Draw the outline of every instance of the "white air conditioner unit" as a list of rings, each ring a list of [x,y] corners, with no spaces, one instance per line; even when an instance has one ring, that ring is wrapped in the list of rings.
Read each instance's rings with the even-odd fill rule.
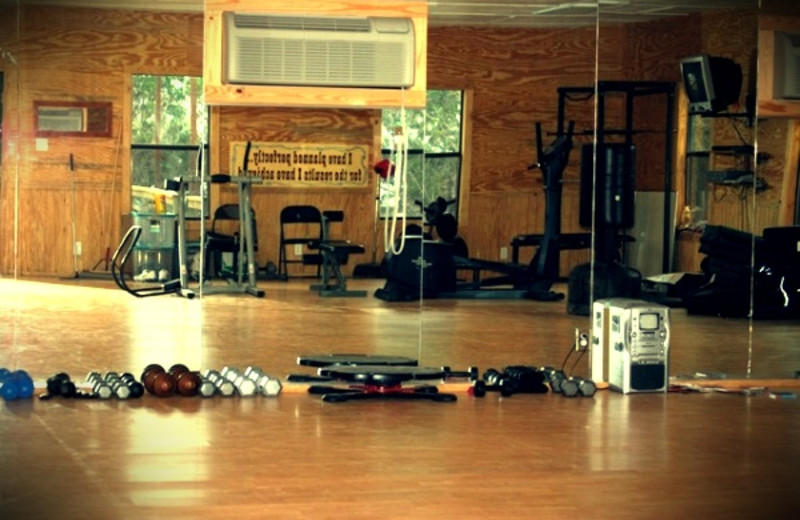
[[[224,17],[224,82],[231,84],[314,86],[333,87],[395,88],[411,87],[414,83],[415,61],[414,27],[411,18],[370,17],[366,18],[317,16],[313,17],[225,12]]]
[[[45,108],[40,108],[37,113],[38,120],[36,125],[40,131],[71,132],[81,132],[85,131],[85,116],[83,108],[57,107],[49,107]]]

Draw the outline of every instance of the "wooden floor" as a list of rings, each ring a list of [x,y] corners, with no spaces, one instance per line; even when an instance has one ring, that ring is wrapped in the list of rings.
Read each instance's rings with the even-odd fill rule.
[[[622,395],[603,390],[592,398],[567,399],[554,394],[474,397],[461,392],[456,403],[374,401],[333,404],[288,389],[279,398],[145,398],[135,401],[31,400],[0,403],[0,519],[270,519],[587,518],[612,519],[791,519],[800,509],[800,400],[712,393]],[[498,368],[513,364],[561,366],[577,327],[588,333],[589,319],[566,315],[564,304],[523,301],[428,301],[421,303],[387,303],[373,298],[323,299],[308,291],[308,281],[262,283],[266,298],[220,294],[193,301],[171,296],[135,299],[103,280],[0,281],[0,366],[27,369],[41,385],[48,376],[63,370],[80,380],[89,370],[140,372],[147,363],[184,363],[195,369],[256,365],[277,376],[311,371],[295,364],[297,356],[339,352],[411,356],[430,366]],[[672,313],[672,374],[720,373],[739,378],[791,378],[800,367],[800,323],[758,322],[689,316],[679,309]],[[588,366],[581,358],[574,371],[585,376]],[[378,281],[354,281],[374,290]]]

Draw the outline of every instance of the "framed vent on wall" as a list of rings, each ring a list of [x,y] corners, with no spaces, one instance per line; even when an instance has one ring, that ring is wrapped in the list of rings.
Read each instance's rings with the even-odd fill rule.
[[[800,99],[800,32],[796,33],[792,33],[775,31],[774,96],[775,99]]]
[[[390,0],[365,2],[299,0],[289,4],[248,0],[237,2],[232,11],[228,1],[207,0],[205,14],[204,84],[206,103],[213,105],[239,105],[297,107],[349,107],[382,108],[405,106],[409,108],[425,107],[426,93],[427,3]]]

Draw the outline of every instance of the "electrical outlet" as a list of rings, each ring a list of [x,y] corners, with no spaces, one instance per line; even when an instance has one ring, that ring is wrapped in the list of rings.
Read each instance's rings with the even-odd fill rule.
[[[507,260],[508,258],[508,247],[504,246],[500,248],[500,259],[503,260]]]
[[[294,247],[294,254],[297,256],[301,256],[303,253],[303,245],[301,244],[295,244]]]
[[[575,332],[575,340],[574,347],[576,352],[588,350],[589,346],[589,335],[585,333],[581,333],[580,329],[576,327]]]
[[[77,256],[81,256],[82,254],[82,244],[80,241],[76,241],[74,245],[74,249],[75,253]]]

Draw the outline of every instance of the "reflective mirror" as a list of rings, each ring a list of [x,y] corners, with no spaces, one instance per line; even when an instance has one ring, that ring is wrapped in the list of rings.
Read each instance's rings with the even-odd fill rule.
[[[6,237],[16,237],[14,205],[12,204],[14,191],[5,187],[18,185],[20,170],[19,158],[20,134],[19,74],[22,58],[19,51],[20,25],[20,8],[18,0],[0,3],[0,175],[4,181],[2,194],[4,198],[1,205],[4,209],[6,217],[1,220],[0,236],[4,236],[1,250],[10,251],[16,247],[16,239]],[[0,255],[0,275],[11,274],[15,279],[19,271],[16,257],[5,252]]]
[[[464,92],[463,163],[457,203],[451,214],[457,218],[457,239],[450,248],[460,250],[467,261],[456,260],[457,289],[452,296],[425,299],[423,310],[423,358],[429,366],[453,363],[452,337],[458,337],[458,359],[490,359],[492,364],[479,368],[499,370],[512,365],[559,366],[573,344],[575,327],[587,331],[587,318],[566,314],[566,277],[574,265],[589,261],[589,232],[578,225],[579,153],[572,145],[573,136],[566,137],[574,120],[575,141],[593,132],[593,110],[569,111],[566,117],[560,110],[562,87],[591,86],[595,77],[595,8],[582,8],[578,18],[554,13],[519,13],[507,27],[430,27],[428,77],[431,88],[452,88],[460,83],[467,87]],[[574,238],[575,247],[560,248],[559,237],[562,233]],[[427,202],[433,202],[442,193],[428,193]]]
[[[749,186],[752,210],[751,228],[754,235],[752,317],[751,338],[747,358],[747,373],[753,377],[793,377],[797,361],[795,345],[800,342],[800,329],[797,325],[800,308],[797,275],[800,234],[798,187],[800,164],[798,121],[800,114],[796,76],[792,71],[798,66],[795,59],[800,31],[800,4],[776,0],[761,0],[758,16],[757,53],[758,75],[755,82],[757,88],[756,115],[753,131],[756,145],[750,163],[755,173]]]
[[[757,148],[753,105],[757,69],[757,2],[741,2],[728,8],[702,15],[704,37],[680,57],[680,112],[678,124],[679,147],[684,174],[682,181],[684,203],[678,203],[677,246],[680,262],[690,261],[692,272],[702,273],[702,285],[684,297],[685,310],[673,313],[676,325],[685,324],[682,331],[675,326],[675,345],[681,338],[681,334],[700,327],[710,327],[709,342],[694,334],[683,339],[682,345],[696,345],[702,349],[703,357],[691,359],[692,367],[676,353],[673,374],[684,375],[706,374],[736,378],[751,376],[752,330],[752,303],[751,294],[753,238],[759,234],[756,207],[759,190],[755,189],[754,152]],[[695,86],[707,84],[706,79],[715,85],[714,102],[704,106],[704,93],[697,93]],[[693,61],[698,56],[707,61],[709,69],[695,69]]]
[[[648,87],[648,82],[673,84],[674,108],[665,110],[666,96],[643,93],[631,104],[623,97],[612,111],[598,107],[598,129],[602,129],[604,112],[622,129],[633,128],[632,190],[633,206],[630,222],[622,227],[631,241],[621,248],[594,248],[593,297],[608,294],[607,275],[599,269],[603,257],[610,249],[622,264],[642,277],[640,299],[669,306],[672,325],[670,375],[713,375],[735,377],[750,376],[753,358],[751,283],[753,236],[759,234],[763,217],[761,190],[755,181],[756,120],[753,113],[756,78],[758,7],[757,1],[731,1],[700,10],[676,5],[665,8],[659,19],[619,25],[621,14],[612,5],[600,7],[600,42],[625,42],[617,53],[612,45],[600,44],[599,70],[601,78],[627,78]],[[680,65],[699,56],[715,57],[714,62],[730,63],[734,71],[716,81],[719,98],[711,109],[699,107],[697,82],[703,75],[689,72]],[[596,154],[595,188],[615,188],[601,180],[607,157]],[[734,260],[719,242],[739,244]],[[595,238],[601,238],[598,220],[607,216],[595,214]],[[620,286],[612,292],[617,296],[630,296]],[[726,89],[737,89],[724,100]],[[623,190],[627,182],[616,185]]]
[[[622,19],[617,5],[601,5],[599,26],[554,13],[540,28],[430,25],[428,88],[463,91],[462,177],[456,190],[458,231],[473,258],[530,265],[537,247],[513,240],[519,236],[544,235],[547,209],[544,173],[530,166],[537,162],[536,123],[541,123],[543,145],[551,144],[575,120],[575,145],[563,174],[559,233],[589,236],[594,248],[566,249],[559,254],[558,279],[552,289],[566,293],[573,268],[612,254],[646,278],[672,273],[705,275],[701,238],[708,224],[760,236],[765,228],[790,224],[797,211],[796,165],[792,164],[796,117],[762,114],[753,120],[735,114],[747,113],[760,65],[756,60],[759,17],[755,0],[729,1],[715,11],[660,16],[654,20]],[[19,199],[18,219],[4,219],[4,237],[14,237],[3,257],[4,273],[68,273],[91,268],[118,240],[132,195],[127,122],[121,121],[120,143],[92,151],[55,148],[45,157],[18,136],[36,134],[34,102],[51,90],[20,88],[19,61],[40,62],[40,76],[60,69],[66,53],[46,59],[18,54],[20,36],[47,46],[70,45],[47,29],[55,20],[91,35],[103,31],[103,16],[125,16],[124,11],[104,10],[95,18],[85,18],[83,8],[32,6],[26,35],[18,34],[18,2],[2,2],[0,68],[4,76],[2,173],[19,181],[3,207]],[[375,305],[375,316],[393,316],[390,326],[376,317],[376,327],[387,334],[375,346],[371,332],[349,330],[346,345],[422,357],[426,363],[448,363],[446,331],[468,320],[480,320],[484,333],[470,339],[475,349],[498,341],[513,314],[531,328],[530,339],[522,346],[503,345],[496,363],[516,362],[520,352],[531,353],[530,363],[549,362],[571,342],[572,328],[590,328],[586,315],[565,313],[568,302],[494,301],[483,315],[459,314],[474,304],[457,299]],[[380,159],[380,110],[249,109],[230,107],[211,110],[209,173],[230,171],[241,143],[292,141],[327,144],[334,133],[344,143],[356,140],[373,152],[375,163]],[[674,343],[697,346],[674,358],[673,374],[698,371],[775,376],[788,359],[763,350],[772,335],[786,333],[770,321],[748,319],[759,312],[747,295],[744,314],[731,319],[674,308],[673,316],[694,326],[675,328]],[[350,258],[351,264],[381,263],[384,241],[374,229],[378,177],[370,170],[366,186],[338,190],[301,190],[286,186],[254,187],[252,203],[258,216],[259,266],[267,276],[268,262],[278,263],[279,212],[285,205],[310,203],[324,210],[344,210],[343,237],[366,246],[365,256]],[[598,248],[597,214],[589,208],[589,226],[582,225],[581,185],[585,170],[595,187],[601,158],[593,147],[599,138],[624,145],[628,114],[635,147],[634,222]],[[733,59],[743,70],[742,94],[717,117],[690,115],[679,66],[681,58],[703,53]],[[23,224],[43,201],[54,209],[53,221],[73,223],[71,180],[75,180],[75,237],[52,234],[53,255],[35,255],[36,234]],[[637,96],[630,111],[624,94],[596,95],[598,81],[674,82],[674,120],[669,124],[665,95]],[[203,57],[197,51],[169,64],[157,60],[137,71],[135,65],[105,71],[117,85],[127,85],[132,73],[201,75]],[[523,321],[529,312],[538,316],[567,315],[544,355],[533,324]],[[180,14],[179,44],[202,48],[202,15]],[[62,110],[49,119],[67,119],[67,131],[95,128],[89,113],[59,102]],[[49,169],[68,166],[70,153],[75,155],[75,172],[51,191],[36,189],[53,176]],[[92,90],[85,80],[65,79],[51,88],[88,100]],[[346,321],[346,302],[319,298],[318,309]],[[269,282],[265,288],[276,301],[292,302],[295,294],[285,285]],[[234,187],[212,187],[212,207],[237,199]],[[583,289],[596,294],[601,275],[589,268]],[[720,180],[713,173],[751,170],[755,175]],[[591,93],[561,90],[566,113],[559,117],[559,88],[591,88]],[[119,106],[131,106],[130,94],[119,88]],[[425,204],[436,198],[438,187],[420,193]],[[760,15],[786,18],[783,5]],[[377,288],[380,283],[352,280],[353,287]],[[472,270],[460,270],[458,280],[471,280]],[[738,156],[726,155],[719,147],[733,147]],[[322,335],[311,342],[329,350]],[[308,342],[287,349],[303,352]],[[741,254],[752,257],[752,245]],[[668,5],[677,12],[685,5]]]
[[[18,185],[20,180],[20,145],[19,84],[20,70],[24,62],[19,51],[20,9],[18,0],[6,2],[0,2],[0,177],[2,184],[0,207],[3,211],[0,220],[0,283],[4,284],[3,310],[1,319],[3,332],[1,333],[5,347],[0,355],[0,367],[14,369],[19,367],[22,348],[18,341],[18,332],[22,327],[23,316],[18,307],[18,302],[23,296],[23,291],[17,289],[15,283],[18,273],[18,261],[7,253],[16,247],[16,209],[13,204],[15,192],[9,187]]]

